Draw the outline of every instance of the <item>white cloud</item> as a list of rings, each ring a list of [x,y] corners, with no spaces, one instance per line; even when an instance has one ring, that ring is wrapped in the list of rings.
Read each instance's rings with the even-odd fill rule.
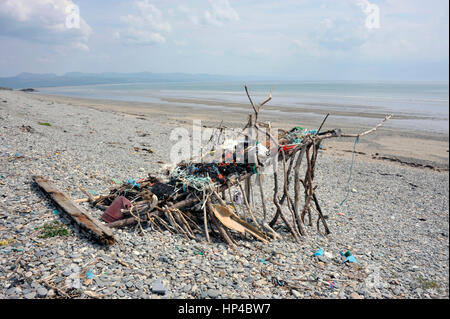
[[[212,8],[211,13],[209,10],[205,11],[204,16],[206,23],[218,26],[222,26],[226,22],[239,21],[240,17],[234,8],[232,8],[228,0],[208,0]]]
[[[166,39],[162,34],[162,32],[170,32],[172,28],[170,23],[164,20],[163,12],[147,0],[133,2],[135,6],[139,11],[139,15],[135,15],[129,14],[120,18],[122,22],[126,25],[124,31],[116,31],[113,36],[118,39],[121,39],[126,42],[136,44],[150,44],[165,43]]]
[[[202,12],[198,10],[194,10],[184,5],[179,5],[178,8],[187,17],[189,21],[195,25],[205,25],[222,26],[228,22],[239,21],[240,17],[236,11],[230,4],[228,0],[208,0],[210,5],[209,9]]]
[[[200,23],[200,21],[198,17],[194,14],[190,8],[184,5],[179,5],[178,8],[188,19],[191,23],[195,25],[199,25]]]
[[[82,17],[82,11],[79,17],[79,23],[76,27],[68,28],[66,22],[68,15],[73,14],[73,11],[67,11],[68,8],[77,8],[71,0],[5,0],[0,2],[0,35],[18,38],[28,41],[36,41],[42,43],[56,45],[69,45],[84,50],[89,50],[87,43],[92,30]]]

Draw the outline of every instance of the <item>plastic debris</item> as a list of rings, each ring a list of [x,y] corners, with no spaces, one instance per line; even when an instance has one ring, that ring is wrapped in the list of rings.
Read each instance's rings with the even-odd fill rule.
[[[111,180],[116,184],[122,184],[122,182],[120,180],[112,178]]]
[[[92,279],[94,278],[94,274],[92,270],[93,269],[89,270],[90,271],[86,272],[85,276],[86,274],[86,278],[91,279]]]
[[[0,241],[0,246],[7,246],[11,244],[15,243],[15,239],[5,239]]]
[[[329,288],[331,289],[335,288],[335,282],[333,281],[329,281],[328,284],[329,284]]]
[[[344,263],[348,262],[353,263],[357,263],[357,261],[355,257],[353,256],[349,256],[342,262]]]
[[[98,195],[98,192],[97,192],[93,190],[88,190],[89,193],[93,195]]]
[[[106,222],[109,223],[122,219],[123,217],[122,209],[129,209],[131,205],[131,203],[128,199],[123,196],[118,196],[107,209],[101,218]]]
[[[340,252],[341,256],[346,257],[345,260],[341,263],[346,263],[348,262],[353,263],[357,263],[357,262],[356,258],[352,255],[350,251],[348,251],[345,253],[344,254],[341,250]]]
[[[60,212],[56,209],[55,209],[51,212],[55,215],[60,215]]]
[[[132,186],[133,187],[139,188],[140,186],[135,180],[129,179],[127,180],[127,184]]]
[[[263,258],[259,259],[261,258],[258,258],[257,261],[262,263],[266,265],[267,263],[267,261]]]
[[[323,255],[323,249],[320,249],[314,253],[314,256],[319,256]]]
[[[51,124],[47,122],[40,122],[37,124],[41,125],[46,126],[51,126]]]
[[[216,204],[212,205],[214,215],[218,218],[221,223],[228,228],[232,229],[239,232],[243,234],[247,232],[248,233],[267,244],[268,240],[265,234],[261,232],[254,227],[248,223],[239,218],[230,208],[226,207]]]

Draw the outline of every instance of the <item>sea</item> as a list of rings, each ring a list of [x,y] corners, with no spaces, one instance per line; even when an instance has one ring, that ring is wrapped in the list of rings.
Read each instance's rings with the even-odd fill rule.
[[[368,123],[374,123],[374,117],[380,116],[383,120],[383,114],[395,114],[390,122],[399,127],[411,130],[426,131],[443,133],[448,135],[449,129],[449,82],[389,81],[378,82],[368,81],[254,81],[246,83],[251,95],[255,102],[262,101],[270,91],[273,99],[268,103],[277,106],[279,112],[283,112],[283,108],[289,108],[291,112],[297,108],[301,114],[308,113],[312,116],[324,116],[317,111],[328,112],[333,116],[338,117],[342,120],[355,121],[354,116],[344,115],[349,113],[358,114],[358,120],[363,122],[365,116]],[[220,103],[233,103],[248,104],[248,99],[244,89],[244,83],[236,80],[226,82],[167,82],[104,84],[38,88],[41,93],[85,98],[165,104],[169,107],[174,104],[182,106],[220,108]],[[201,99],[202,104],[192,103]]]

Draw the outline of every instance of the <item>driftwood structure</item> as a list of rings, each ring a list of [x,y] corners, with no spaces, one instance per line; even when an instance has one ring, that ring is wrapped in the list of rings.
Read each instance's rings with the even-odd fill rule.
[[[190,239],[195,239],[197,234],[204,234],[205,239],[210,242],[213,235],[222,239],[232,247],[236,246],[236,233],[240,233],[242,237],[249,235],[265,243],[282,237],[276,230],[280,223],[284,224],[296,242],[300,242],[302,237],[307,235],[306,226],[313,226],[313,215],[317,214],[316,227],[318,232],[327,235],[330,231],[320,206],[314,183],[314,174],[321,145],[324,140],[337,137],[359,138],[374,131],[393,115],[388,115],[379,125],[365,132],[358,134],[345,134],[339,129],[325,131],[321,130],[329,114],[326,115],[321,125],[315,130],[308,130],[298,127],[288,131],[279,129],[275,131],[270,124],[258,121],[259,114],[263,106],[272,99],[271,94],[259,104],[255,105],[245,85],[245,90],[253,110],[241,134],[244,138],[230,149],[220,144],[221,126],[217,131],[215,136],[217,143],[198,159],[180,163],[171,171],[168,180],[152,176],[138,181],[130,181],[111,190],[110,194],[95,197],[85,190],[81,189],[88,197],[74,202],[88,201],[94,207],[107,210],[102,217],[107,223],[109,229],[134,225],[144,233],[144,223],[156,230],[182,234]],[[67,208],[67,198],[57,199],[57,193],[45,187],[45,181],[37,177],[36,182],[48,192],[52,193],[53,198],[59,206],[75,213],[69,213],[76,221],[85,216],[76,211],[71,203]],[[262,218],[258,218],[252,200],[253,188],[259,189],[262,207]],[[262,175],[267,176],[268,167],[273,168],[269,177],[273,179],[274,188],[270,196],[263,187]],[[90,231],[98,236],[106,238],[111,242],[112,234],[97,226]],[[222,161],[205,161],[206,157],[213,153],[220,153]],[[105,216],[114,206],[116,208],[115,217]],[[273,201],[276,211],[269,211],[268,201]],[[282,166],[282,176],[278,176],[278,166],[280,162]],[[243,212],[238,212],[238,205]],[[88,225],[92,224],[89,218]]]
[[[169,181],[151,176],[137,182],[127,183],[111,190],[110,194],[95,198],[89,195],[88,201],[94,206],[106,209],[120,196],[127,198],[131,206],[121,210],[123,217],[107,224],[111,228],[116,228],[133,225],[144,231],[143,225],[147,224],[156,230],[182,234],[188,238],[196,238],[196,233],[203,233],[207,241],[211,241],[211,234],[219,236],[232,247],[236,246],[235,233],[248,234],[266,243],[272,239],[282,237],[274,229],[278,222],[283,222],[296,241],[300,242],[302,236],[307,236],[306,226],[313,226],[313,213],[317,214],[316,229],[325,235],[330,233],[326,220],[320,206],[314,183],[314,173],[321,144],[326,139],[337,137],[347,137],[358,138],[374,131],[393,115],[388,115],[379,125],[365,132],[358,134],[343,134],[340,129],[321,131],[323,125],[328,117],[328,113],[319,128],[311,131],[296,127],[290,131],[278,130],[278,138],[273,137],[270,123],[258,122],[258,116],[263,106],[272,99],[271,94],[259,104],[255,105],[245,85],[245,90],[253,110],[244,129],[256,132],[256,140],[245,133],[245,141],[240,155],[254,157],[255,161],[236,162],[237,152],[234,148],[233,160],[208,163],[181,162],[171,173]],[[264,190],[261,177],[268,164],[273,166],[272,174],[274,185],[273,193],[269,197]],[[264,162],[260,160],[258,147],[263,148],[265,144],[257,142],[262,137],[276,149],[270,160]],[[253,187],[258,187],[261,198],[263,218],[257,219],[251,201]],[[247,218],[238,215],[235,194],[239,196]],[[271,213],[267,206],[270,199],[277,209]],[[277,163],[282,163],[282,179],[278,174]],[[302,162],[307,167],[303,176],[301,170]],[[256,176],[256,186],[252,182],[252,176]]]

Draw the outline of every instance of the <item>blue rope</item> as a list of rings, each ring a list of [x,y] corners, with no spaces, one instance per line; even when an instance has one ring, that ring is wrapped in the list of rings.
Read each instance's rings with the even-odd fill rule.
[[[349,186],[352,175],[353,166],[354,162],[354,158],[356,150],[356,146],[359,142],[359,135],[358,135],[355,140],[354,146],[353,147],[352,160],[351,164],[349,177],[347,181],[346,187],[347,189],[345,198],[339,203],[339,206],[343,206],[341,205],[347,200],[349,193],[350,189]]]

